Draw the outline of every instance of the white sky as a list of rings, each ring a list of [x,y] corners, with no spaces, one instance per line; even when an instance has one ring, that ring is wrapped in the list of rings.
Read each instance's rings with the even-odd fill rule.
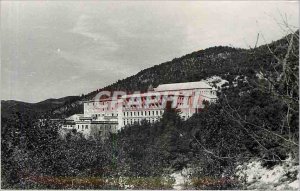
[[[162,2],[154,1],[150,2],[66,1],[29,1],[17,2],[1,1],[1,100],[11,99],[32,102],[37,102],[49,98],[57,98],[65,96],[85,94],[137,73],[141,70],[186,54],[213,46],[224,45],[246,48],[255,44],[257,33],[263,34],[266,40],[260,39],[259,44],[263,44],[280,38],[286,34],[277,23],[282,21],[281,15],[286,15],[290,25],[299,26],[299,1],[293,1],[238,1],[226,2],[222,1]]]

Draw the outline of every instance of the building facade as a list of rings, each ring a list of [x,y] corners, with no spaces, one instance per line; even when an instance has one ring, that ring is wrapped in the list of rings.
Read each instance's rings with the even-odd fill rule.
[[[67,118],[63,126],[64,129],[76,129],[77,132],[81,132],[86,138],[93,137],[100,137],[105,138],[111,133],[115,133],[126,126],[145,121],[152,123],[160,120],[163,114],[168,108],[172,108],[178,111],[180,115],[183,119],[187,119],[204,107],[204,101],[211,102],[217,101],[216,90],[205,82],[199,82],[176,83],[170,84],[164,84],[160,85],[152,91],[145,93],[136,93],[132,94],[112,97],[101,99],[96,99],[84,102],[84,114],[76,114]]]

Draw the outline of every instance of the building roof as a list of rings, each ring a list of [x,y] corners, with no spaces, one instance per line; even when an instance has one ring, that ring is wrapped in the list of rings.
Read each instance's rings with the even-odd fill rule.
[[[118,100],[114,97],[110,97],[108,98],[103,98],[96,100],[94,99],[90,100],[82,101],[83,103],[87,103],[100,102],[110,101],[114,101]],[[119,97],[121,97],[120,95]]]
[[[135,97],[133,98],[143,97],[152,96],[161,95],[159,93],[155,92],[149,92],[145,93],[138,93],[126,95],[123,95],[121,98],[125,99],[123,98],[128,98]]]
[[[92,119],[92,117],[86,116],[80,116],[79,118],[80,120],[87,119]]]
[[[202,81],[197,81],[199,82],[193,82],[181,83],[163,84],[160,85],[156,88],[154,88],[156,92],[157,91],[163,91],[180,90],[198,89],[211,89],[212,87],[208,84]]]
[[[74,114],[66,118],[66,120],[74,120],[75,117],[82,117],[85,115],[83,114]]]

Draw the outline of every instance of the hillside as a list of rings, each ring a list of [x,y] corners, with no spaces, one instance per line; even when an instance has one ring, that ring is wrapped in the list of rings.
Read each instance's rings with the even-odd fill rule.
[[[34,103],[28,103],[19,101],[11,100],[1,100],[1,113],[2,117],[8,118],[8,117],[16,112],[25,113],[26,113],[33,116],[57,108],[70,103],[79,98],[78,96],[69,96],[65,97],[56,99],[51,98],[40,102]]]
[[[84,97],[77,100],[71,104],[65,105],[57,109],[52,110],[49,114],[56,117],[67,116],[78,112],[82,112],[83,107],[81,101],[92,99],[100,90],[120,90],[132,92],[133,91],[146,91],[151,84],[154,87],[164,83],[172,83],[198,81],[206,79],[213,76],[218,76],[227,81],[231,84],[236,80],[237,76],[252,79],[262,70],[269,70],[273,68],[269,63],[273,63],[276,60],[270,51],[269,48],[276,54],[284,54],[288,43],[287,39],[288,35],[281,39],[266,45],[261,46],[253,49],[244,49],[220,46],[213,47],[197,51],[161,64],[145,69],[130,77],[118,81],[110,85],[87,94]]]

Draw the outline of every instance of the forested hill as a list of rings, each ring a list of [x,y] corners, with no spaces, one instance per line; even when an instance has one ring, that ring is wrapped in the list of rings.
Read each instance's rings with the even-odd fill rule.
[[[147,90],[148,86],[152,84],[154,88],[159,84],[197,81],[205,79],[215,75],[220,77],[232,83],[234,79],[237,75],[243,75],[250,77],[254,75],[261,69],[269,69],[274,58],[268,47],[276,54],[280,53],[285,54],[286,48],[288,44],[288,36],[281,39],[270,44],[261,46],[253,49],[242,49],[222,46],[218,46],[194,52],[168,62],[163,63],[144,70],[134,75],[122,80],[119,80],[115,83],[104,88],[104,89],[133,91],[136,90]],[[89,98],[93,97],[97,91],[87,94],[88,99]]]
[[[281,39],[266,45],[254,48],[244,49],[220,46],[213,47],[197,51],[161,64],[145,69],[134,75],[122,80],[120,80],[108,86],[89,93],[72,103],[68,103],[61,107],[51,110],[50,115],[57,117],[64,117],[77,112],[83,112],[83,109],[81,101],[91,99],[100,91],[104,89],[108,90],[141,91],[145,91],[151,85],[155,87],[160,84],[167,83],[187,82],[203,80],[213,76],[218,76],[232,84],[237,76],[243,76],[250,80],[256,77],[261,70],[268,70],[274,67],[270,64],[276,62],[273,53],[279,56],[285,54],[288,44],[289,36],[286,36]],[[296,42],[297,46],[298,48],[298,42]]]
[[[31,115],[38,115],[41,113],[58,108],[65,105],[72,103],[80,98],[79,96],[68,96],[63,98],[55,99],[51,98],[40,102],[34,103],[30,103],[12,100],[1,100],[1,116],[4,118],[9,118],[17,112],[21,113],[25,113]]]

